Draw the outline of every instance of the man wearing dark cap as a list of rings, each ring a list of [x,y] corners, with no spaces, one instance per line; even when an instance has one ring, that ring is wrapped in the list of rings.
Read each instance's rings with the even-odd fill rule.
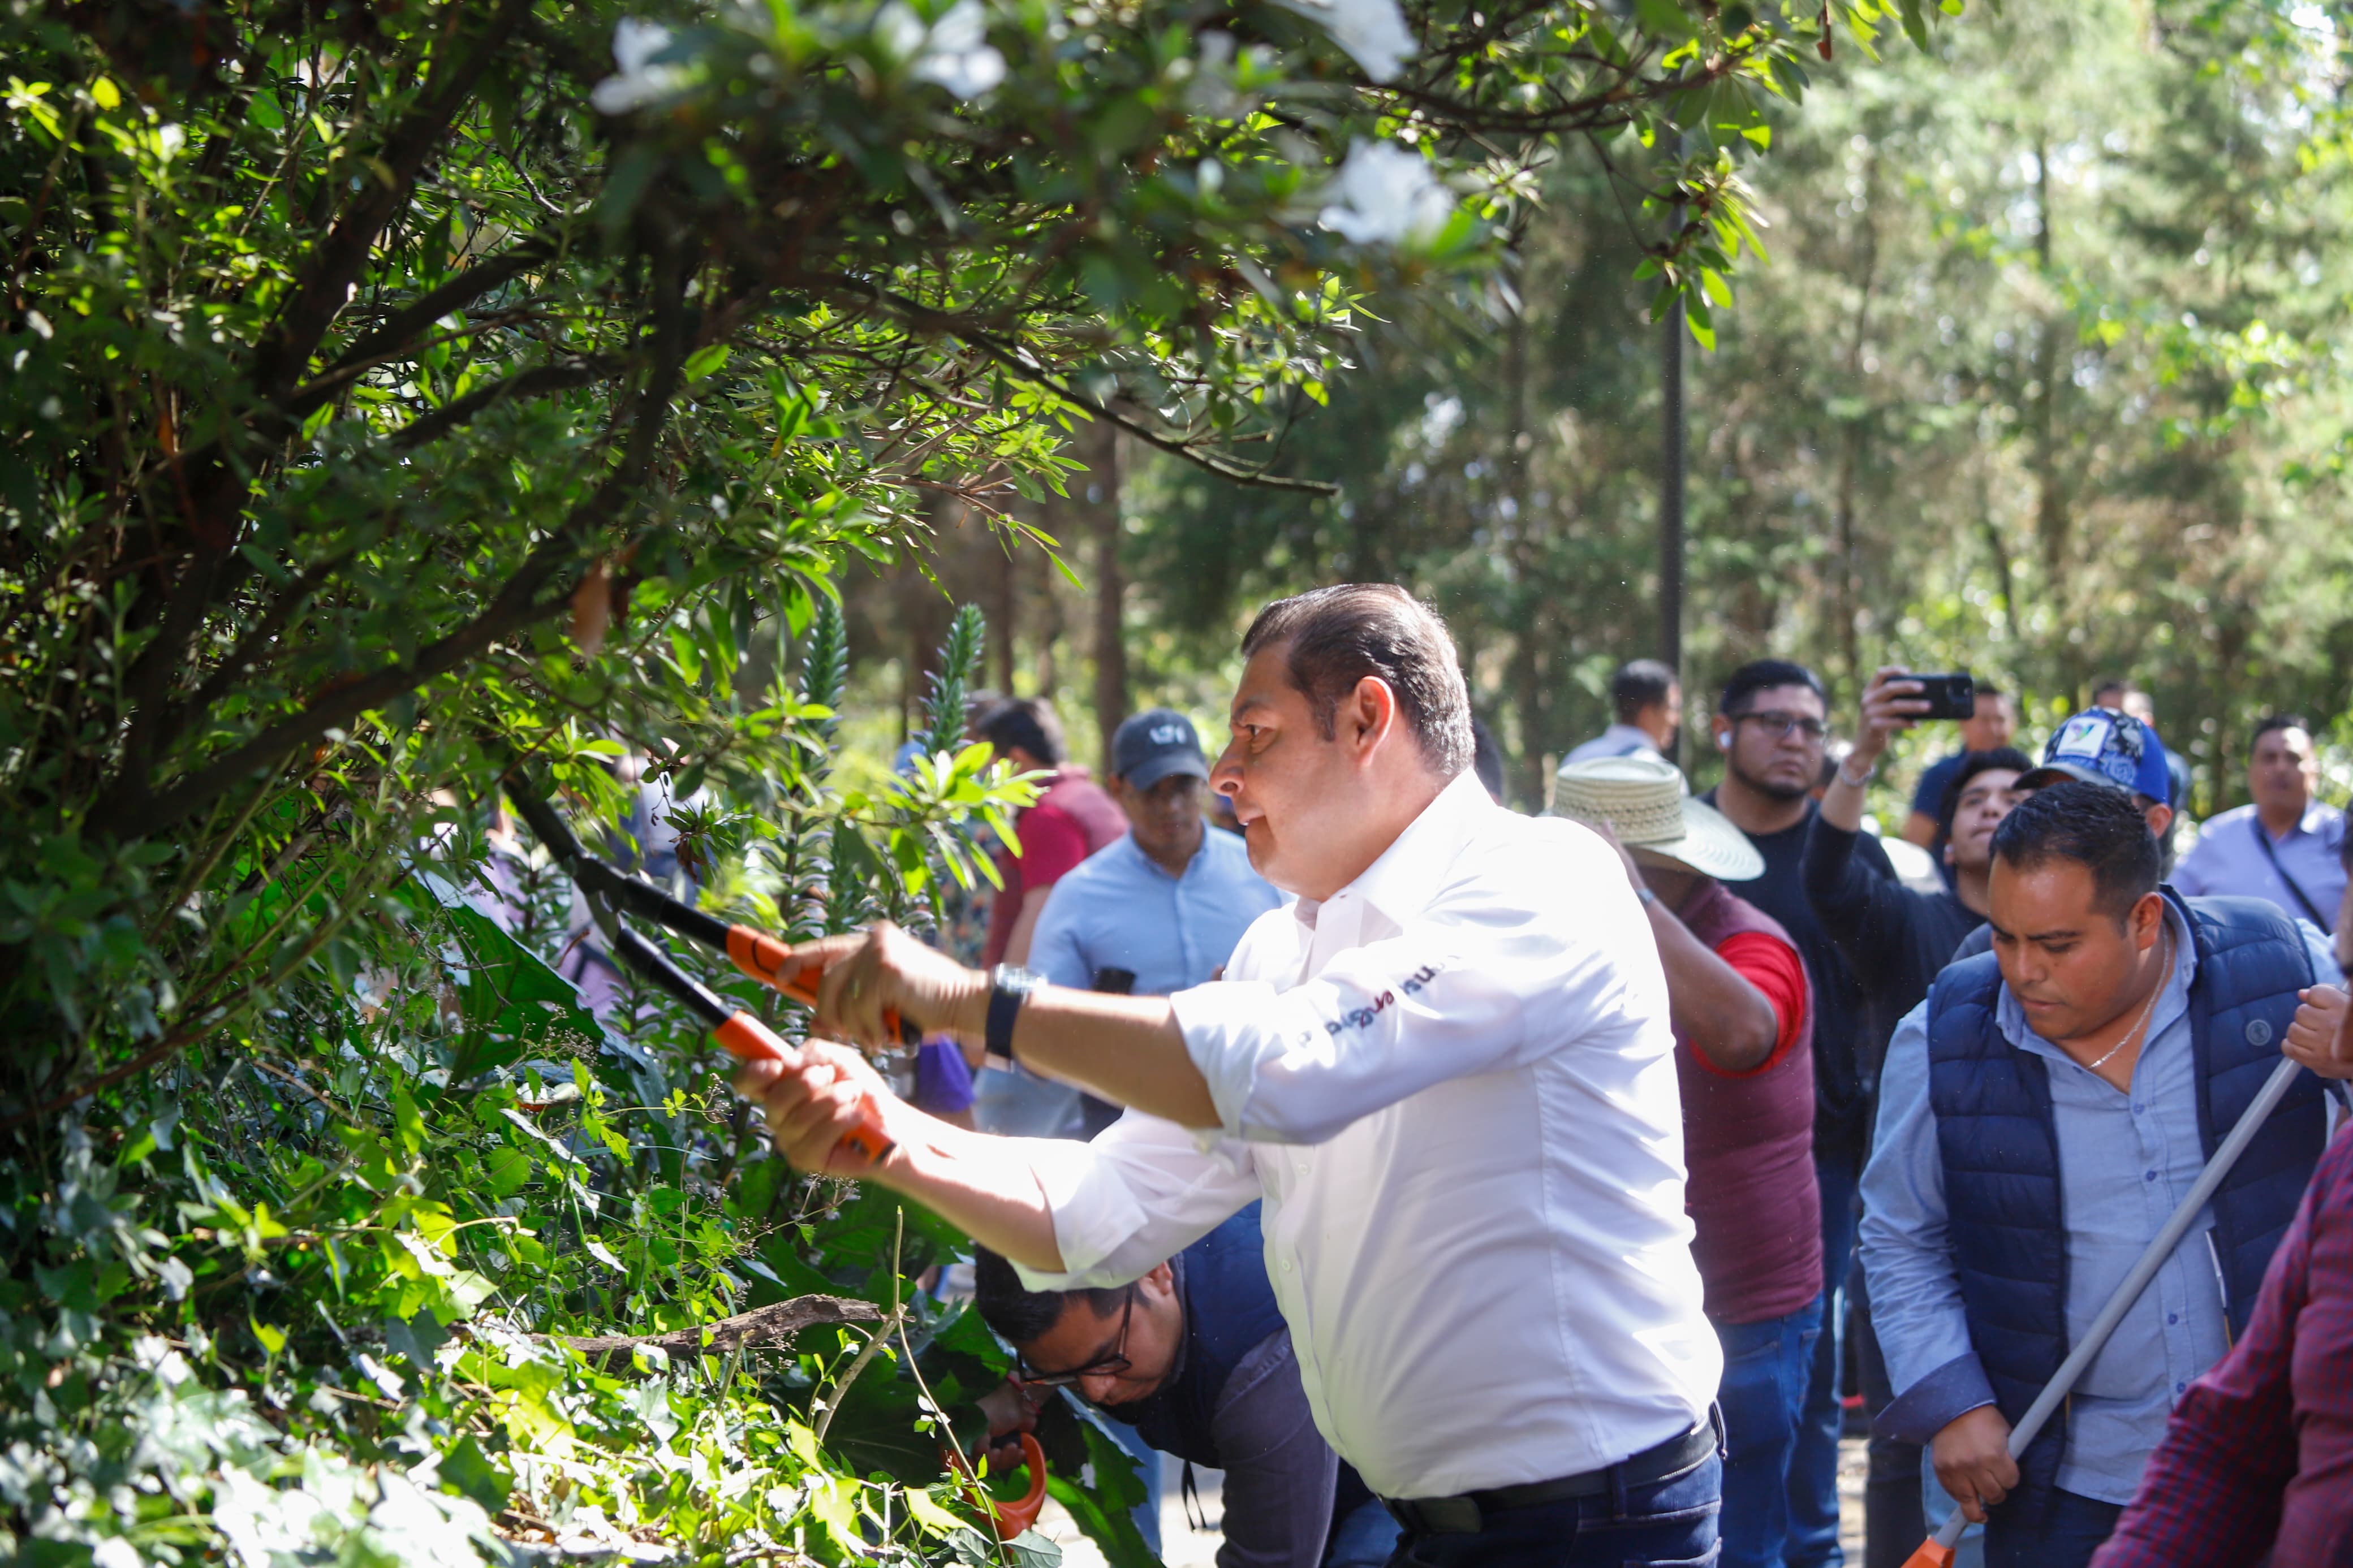
[[[1203,984],[1214,977],[1254,920],[1282,903],[1282,896],[1251,868],[1246,846],[1236,835],[1208,832],[1203,814],[1208,768],[1192,722],[1165,707],[1132,716],[1114,732],[1109,790],[1128,820],[1129,830],[1056,882],[1036,928],[1028,966],[1051,984],[1073,988],[1159,995]]]

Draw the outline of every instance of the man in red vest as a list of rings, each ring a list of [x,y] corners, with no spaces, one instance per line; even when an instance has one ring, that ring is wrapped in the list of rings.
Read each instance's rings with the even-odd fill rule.
[[[1568,763],[1556,775],[1554,812],[1591,825],[1617,843],[1656,941],[1666,974],[1683,1107],[1687,1208],[1696,1228],[1692,1248],[1725,1361],[1718,1398],[1727,1440],[1720,1522],[1723,1568],[1779,1568],[1789,1529],[1788,1479],[1822,1318],[1820,1202],[1810,1152],[1814,1101],[1809,983],[1799,954],[1780,925],[1722,885],[1759,877],[1766,861],[1743,833],[1713,807],[1688,796],[1681,772],[1658,758],[1630,756]]]

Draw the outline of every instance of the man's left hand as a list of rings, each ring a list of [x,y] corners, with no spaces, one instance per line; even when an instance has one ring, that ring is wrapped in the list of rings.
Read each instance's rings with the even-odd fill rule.
[[[2282,1052],[2326,1079],[2353,1079],[2353,1037],[2345,1028],[2349,1005],[2348,993],[2332,986],[2319,985],[2300,992],[2300,1005],[2287,1031]]]
[[[791,950],[792,977],[814,984],[818,997],[818,1024],[823,1033],[869,1047],[894,1046],[898,1039],[885,1020],[892,1014],[923,1029],[977,1042],[985,1032],[989,984],[984,973],[965,968],[884,921],[868,930],[797,944]]]

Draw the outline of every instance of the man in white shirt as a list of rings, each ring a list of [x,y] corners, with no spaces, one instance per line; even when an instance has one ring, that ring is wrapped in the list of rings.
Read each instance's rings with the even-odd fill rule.
[[[1676,672],[1660,660],[1634,659],[1621,666],[1612,678],[1611,695],[1615,721],[1598,736],[1574,748],[1564,760],[1564,764],[1632,755],[1655,756],[1672,762],[1682,721],[1682,690]]]
[[[1161,997],[1124,997],[1043,985],[1023,973],[969,972],[887,927],[800,948],[829,1032],[880,1044],[886,1012],[961,1035],[1133,1109],[1091,1144],[976,1138],[894,1102],[854,1052],[819,1045],[796,1072],[765,1065],[738,1082],[765,1101],[772,1134],[797,1165],[872,1178],[934,1208],[1017,1264],[1032,1289],[1112,1286],[1133,1279],[1261,1196],[1267,1261],[1317,1427],[1408,1527],[1402,1552],[1431,1568],[1686,1563],[1714,1556],[1721,1460],[1710,1405],[1722,1368],[1689,1251],[1680,1114],[1663,972],[1632,889],[1606,843],[1579,826],[1516,816],[1495,806],[1472,776],[1468,701],[1451,641],[1428,609],[1389,585],[1345,585],[1274,604],[1253,625],[1214,786],[1232,798],[1254,867],[1299,900],[1254,922],[1219,982]],[[869,1100],[897,1146],[871,1170],[836,1145]]]

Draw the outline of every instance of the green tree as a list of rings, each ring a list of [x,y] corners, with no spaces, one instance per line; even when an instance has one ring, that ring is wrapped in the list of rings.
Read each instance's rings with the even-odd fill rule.
[[[946,1428],[1002,1359],[974,1323],[912,1300],[905,1284],[955,1238],[839,1187],[787,1180],[678,1011],[624,984],[600,1020],[553,966],[582,963],[565,878],[497,812],[497,780],[518,764],[597,838],[650,852],[649,792],[705,904],[787,932],[929,911],[943,882],[971,872],[965,826],[1019,801],[1023,787],[955,743],[978,626],[955,618],[911,775],[869,788],[831,773],[843,689],[839,584],[860,563],[923,560],[945,504],[1036,543],[1008,509],[1060,489],[1079,421],[1266,490],[1272,445],[1348,368],[1365,298],[1416,289],[1476,306],[1541,149],[1566,137],[1702,131],[1653,170],[1697,216],[1650,260],[1673,289],[1719,288],[1746,230],[1738,164],[1830,16],[1814,6],[1303,4],[815,3],[667,8],[659,19],[519,0],[437,5],[36,0],[1,15],[0,254],[8,292],[0,407],[0,1189],[9,1222],[0,1296],[0,1536],[32,1559],[453,1560],[496,1535],[608,1548],[638,1536],[682,1556],[992,1557],[938,1476]],[[1113,1450],[1076,1425],[1056,1436],[1057,1494],[1124,1563],[1135,1559]],[[1852,33],[1888,20],[1863,0],[1837,7]],[[793,1031],[776,996],[730,989]]]

